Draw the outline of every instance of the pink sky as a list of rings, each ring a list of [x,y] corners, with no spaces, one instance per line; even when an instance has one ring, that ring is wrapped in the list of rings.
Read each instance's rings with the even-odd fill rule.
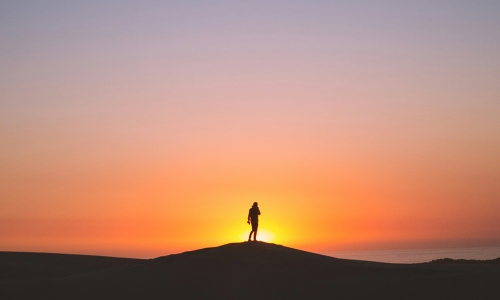
[[[261,203],[263,239],[312,251],[358,250],[500,245],[500,89],[498,84],[500,76],[500,5],[485,1],[454,1],[395,4],[388,1],[358,1],[332,4],[296,1],[285,4],[273,0],[249,4],[176,2],[132,2],[106,1],[98,4],[33,1],[32,3],[0,4],[0,250],[64,252],[149,257],[242,240],[247,231],[246,214],[253,201]]]

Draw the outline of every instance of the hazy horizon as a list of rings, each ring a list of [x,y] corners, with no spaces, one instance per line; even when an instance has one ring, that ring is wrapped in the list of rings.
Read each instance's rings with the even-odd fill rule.
[[[386,249],[500,246],[500,1],[386,1],[253,1],[249,2],[141,1],[30,1],[0,3],[0,250],[84,253],[134,257],[151,257],[244,240],[250,229],[245,220],[251,204],[257,200],[262,211],[258,239],[315,252]]]

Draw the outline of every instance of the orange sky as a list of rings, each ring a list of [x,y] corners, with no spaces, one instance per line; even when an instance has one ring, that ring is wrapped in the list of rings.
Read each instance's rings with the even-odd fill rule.
[[[1,29],[0,92],[0,250],[84,253],[137,257],[151,257],[243,240],[250,229],[245,219],[252,202],[258,201],[262,212],[260,228],[264,240],[317,252],[356,250],[500,245],[500,86],[498,6],[424,2],[417,7],[393,6],[382,0],[373,8],[367,0],[351,5],[295,3],[285,8],[273,2],[251,5],[220,3],[212,7],[188,4],[172,5],[146,2],[121,6],[111,1],[96,7],[89,4],[32,7],[10,4],[0,10]]]

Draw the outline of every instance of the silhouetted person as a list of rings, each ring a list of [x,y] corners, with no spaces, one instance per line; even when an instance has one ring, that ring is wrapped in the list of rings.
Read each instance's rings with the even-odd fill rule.
[[[247,223],[250,224],[251,222],[252,230],[249,235],[248,241],[251,241],[251,237],[253,233],[254,237],[253,240],[256,241],[256,236],[258,228],[258,216],[261,214],[257,202],[254,202],[252,207],[251,207],[249,211]]]

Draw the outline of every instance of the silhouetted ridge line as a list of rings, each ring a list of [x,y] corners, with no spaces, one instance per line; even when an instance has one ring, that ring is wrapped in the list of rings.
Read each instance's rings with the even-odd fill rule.
[[[127,300],[138,299],[239,299],[243,300],[258,299],[285,299],[289,300],[308,299],[452,299],[500,299],[500,264],[474,263],[451,260],[455,263],[391,264],[340,259],[264,242],[243,242],[202,249],[145,260],[112,259],[103,261],[95,270],[81,270],[82,264],[74,263],[75,269],[71,269],[72,263],[49,255],[50,261],[44,261],[43,254],[34,261],[30,259],[13,261],[0,260],[0,288],[2,299],[104,300],[113,299]],[[59,276],[32,281],[34,277],[45,274],[24,271],[31,269],[42,271],[48,266],[58,272]],[[17,275],[17,281],[7,281],[13,273]],[[103,269],[98,269],[109,262],[116,265]],[[82,257],[60,255],[65,259]],[[60,267],[68,273],[59,272]],[[89,262],[94,261],[90,256]]]
[[[489,260],[484,260],[464,259],[457,259],[445,258],[433,260],[428,263],[435,264],[500,264],[500,257],[495,259]]]

